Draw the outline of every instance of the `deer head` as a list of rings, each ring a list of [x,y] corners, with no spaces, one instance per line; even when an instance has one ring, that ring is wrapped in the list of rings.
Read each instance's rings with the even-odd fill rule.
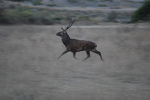
[[[73,24],[77,19],[78,18],[72,18],[69,24],[65,29],[62,27],[61,26],[62,31],[59,32],[55,35],[62,37],[68,36],[67,31]]]

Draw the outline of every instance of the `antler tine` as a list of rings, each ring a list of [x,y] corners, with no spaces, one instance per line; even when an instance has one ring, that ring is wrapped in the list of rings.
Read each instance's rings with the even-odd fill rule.
[[[66,28],[65,30],[69,29],[78,18],[76,17],[77,18],[72,18],[69,24]]]
[[[70,26],[70,28],[73,24],[78,18],[79,17],[74,17],[76,18],[72,18]]]
[[[66,30],[70,28],[72,26],[73,22],[73,18],[72,18],[69,24],[66,28]]]
[[[64,31],[63,27],[61,25],[61,29]]]

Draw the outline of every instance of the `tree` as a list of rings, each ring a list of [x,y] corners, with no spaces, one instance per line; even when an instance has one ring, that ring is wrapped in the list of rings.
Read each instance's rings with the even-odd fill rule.
[[[131,18],[131,22],[136,22],[141,20],[142,21],[150,21],[150,0],[146,0],[144,3],[139,9],[135,11]]]

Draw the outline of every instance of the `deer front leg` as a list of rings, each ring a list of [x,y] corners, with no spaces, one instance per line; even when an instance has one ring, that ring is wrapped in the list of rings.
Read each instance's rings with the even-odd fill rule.
[[[90,56],[90,51],[86,51],[87,56],[83,61],[87,60]]]
[[[63,55],[69,52],[70,51],[66,50],[56,59],[58,59]]]

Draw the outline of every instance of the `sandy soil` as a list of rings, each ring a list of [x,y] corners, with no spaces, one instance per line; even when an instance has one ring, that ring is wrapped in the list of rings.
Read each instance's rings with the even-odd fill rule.
[[[77,60],[73,58],[71,53],[68,53],[58,60],[56,59],[65,49],[59,37],[54,34],[60,31],[60,26],[31,26],[25,25],[19,26],[0,26],[0,89],[0,99],[3,100],[149,100],[150,96],[150,66],[149,68],[150,55],[149,50],[150,52],[150,29],[149,25],[143,24],[134,25],[130,24],[122,25],[124,24],[105,24],[107,25],[91,26],[75,26],[71,28],[68,32],[71,37],[74,38],[89,40],[93,41],[97,43],[98,47],[97,49],[101,51],[105,62],[101,61],[98,55],[91,53],[91,58],[85,61],[82,61],[86,56],[85,52],[77,53],[77,56],[80,60]]]

